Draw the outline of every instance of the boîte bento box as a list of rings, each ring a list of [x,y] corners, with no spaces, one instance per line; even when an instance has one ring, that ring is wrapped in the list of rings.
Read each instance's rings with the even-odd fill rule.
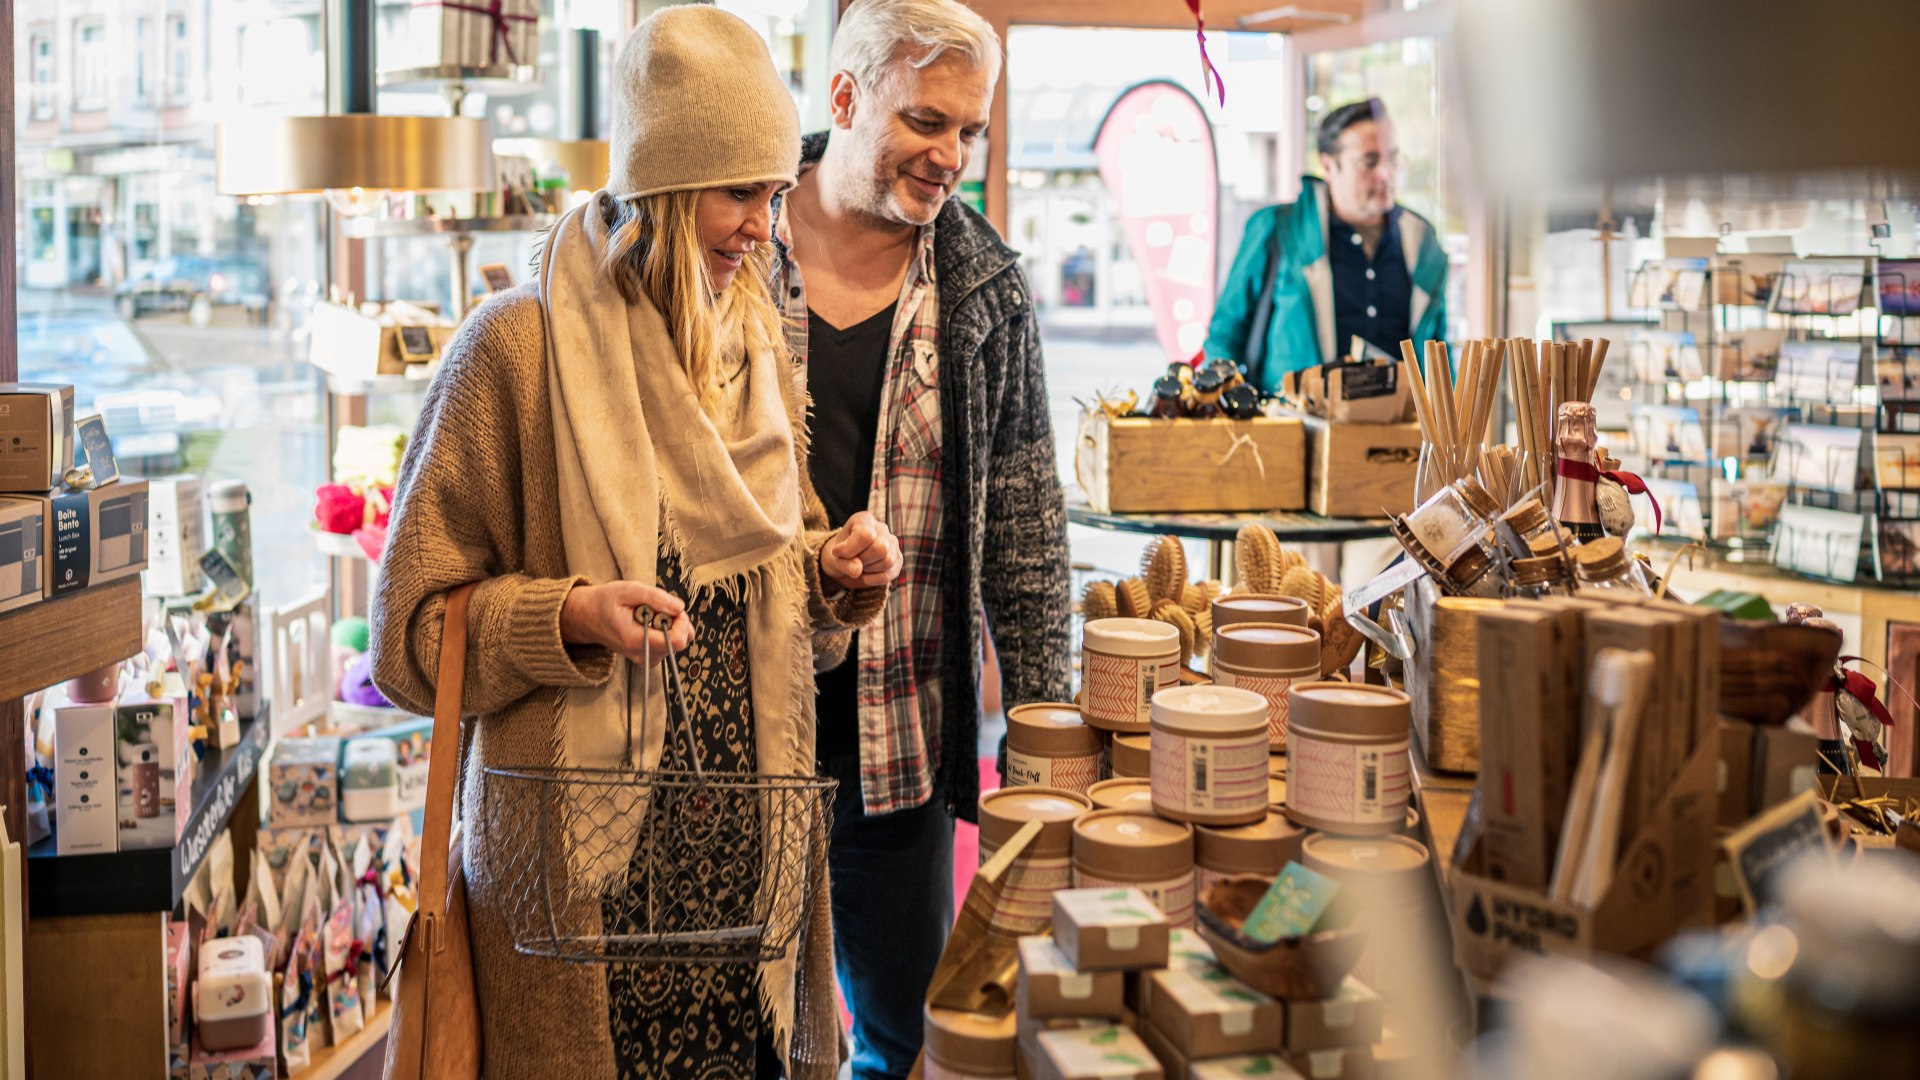
[[[1075,452],[1077,483],[1095,511],[1103,513],[1240,512],[1301,510],[1306,505],[1306,435],[1302,420],[1292,417],[1257,417],[1250,420],[1114,418],[1093,410],[1081,417]]]

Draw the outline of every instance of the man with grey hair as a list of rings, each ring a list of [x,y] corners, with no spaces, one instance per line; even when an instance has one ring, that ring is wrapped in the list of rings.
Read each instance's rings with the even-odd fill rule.
[[[904,1077],[921,1045],[921,1004],[953,918],[954,818],[976,819],[982,659],[990,631],[1007,703],[1065,700],[1070,688],[1070,590],[1064,515],[1033,302],[1015,256],[981,216],[951,196],[986,128],[1002,50],[992,27],[957,0],[857,0],[842,18],[832,49],[831,130],[804,140],[800,184],[786,197],[775,289],[813,400],[810,475],[830,514],[870,510],[899,536],[906,564],[879,625],[859,635],[848,662],[817,677],[821,771],[840,780],[830,849],[837,967],[853,1020],[855,1078]]]

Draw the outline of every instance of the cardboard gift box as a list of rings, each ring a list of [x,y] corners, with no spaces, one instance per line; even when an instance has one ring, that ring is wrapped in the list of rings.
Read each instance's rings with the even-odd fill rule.
[[[1193,929],[1173,928],[1169,936],[1169,953],[1166,967],[1175,971],[1196,968],[1209,969],[1217,966],[1217,958],[1211,946]],[[1143,970],[1131,974],[1128,981],[1129,1003],[1138,1013],[1147,1014],[1150,1010],[1153,970]]]
[[[1819,739],[1813,734],[1794,726],[1786,725],[1756,727],[1753,741],[1751,794],[1753,798],[1752,813],[1759,813],[1804,791],[1818,790]]]
[[[1334,997],[1318,1000],[1289,1000],[1283,1003],[1286,1015],[1284,1050],[1295,1054],[1373,1044],[1381,1040],[1386,1012],[1384,998],[1350,975]]]
[[[1284,1014],[1279,1002],[1232,977],[1221,967],[1161,970],[1148,977],[1151,985],[1149,1021],[1188,1059],[1200,1059],[1281,1049]]]
[[[181,475],[149,479],[148,532],[149,561],[145,577],[145,590],[149,595],[175,597],[196,596],[204,588],[205,579],[199,560],[208,546],[207,515],[204,481],[199,476]]]
[[[439,0],[414,0],[408,22],[405,51],[400,60],[403,67],[447,67],[490,68],[504,66],[528,66],[538,64],[538,24],[541,0],[502,0],[498,3],[446,3]]]
[[[117,774],[115,766],[115,711],[112,704],[68,703],[55,706],[55,762],[56,850],[58,855],[111,854],[118,850],[117,803]]]
[[[1318,515],[1346,518],[1378,518],[1388,513],[1406,513],[1414,509],[1414,487],[1422,441],[1418,424],[1377,424],[1344,422],[1309,416],[1303,418],[1308,452],[1308,505]]]
[[[1281,387],[1282,397],[1289,405],[1309,414],[1339,423],[1376,424],[1402,424],[1416,421],[1410,382],[1400,377],[1400,362],[1375,360],[1367,362],[1321,365],[1285,374]]]
[[[45,525],[43,505],[36,500],[0,497],[0,613],[35,604],[44,599],[46,590]]]
[[[75,436],[74,389],[71,385],[30,383],[0,383],[0,492],[41,493],[61,484],[74,463]]]
[[[1081,972],[1074,967],[1066,955],[1049,937],[1036,935],[1021,938],[1018,991],[1024,1004],[1023,1014],[1036,1019],[1065,1018],[1118,1018],[1125,1013],[1125,974],[1120,971]]]
[[[1167,1075],[1158,1060],[1136,1033],[1119,1026],[1043,1031],[1038,1037],[1039,1053],[1034,1062],[1036,1076],[1045,1080],[1162,1080]]]
[[[188,701],[176,675],[169,672],[161,698],[152,698],[137,686],[122,693],[115,710],[119,787],[119,850],[171,848],[178,842],[191,811],[190,798],[180,797],[191,790],[193,754],[189,732],[191,726]]]
[[[54,488],[31,496],[17,496],[37,503],[43,519],[42,557],[47,560],[45,595],[49,597],[138,575],[148,567],[149,488],[146,480],[125,479],[93,489]]]
[[[334,824],[338,820],[341,740],[337,737],[285,738],[278,742],[268,765],[267,780],[269,787],[269,826],[275,830],[303,826],[322,826]]]
[[[1510,959],[1523,955],[1646,954],[1684,927],[1708,924],[1712,917],[1715,821],[1720,806],[1716,780],[1720,757],[1717,744],[1700,746],[1621,850],[1614,878],[1599,904],[1590,908],[1551,899],[1541,892],[1498,882],[1485,875],[1484,844],[1475,844],[1448,880],[1455,963],[1467,973],[1493,979]]]
[[[1138,888],[1081,888],[1056,891],[1052,900],[1052,928],[1055,942],[1077,971],[1134,970],[1167,966],[1171,928],[1164,914]]]
[[[1362,1046],[1286,1055],[1286,1060],[1297,1073],[1312,1080],[1372,1080],[1376,1073],[1372,1047]]]
[[[1287,1080],[1303,1080],[1302,1076],[1283,1058],[1277,1055],[1258,1054],[1211,1060],[1193,1063],[1189,1073],[1191,1080]]]
[[[1095,410],[1082,414],[1075,451],[1075,470],[1079,486],[1096,513],[1239,512],[1300,510],[1306,504],[1305,429],[1297,417],[1260,417],[1248,420],[1113,418]]]

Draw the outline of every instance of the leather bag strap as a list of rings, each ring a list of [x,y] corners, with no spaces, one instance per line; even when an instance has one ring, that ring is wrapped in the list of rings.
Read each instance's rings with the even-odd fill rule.
[[[446,910],[449,856],[454,811],[453,807],[461,744],[460,729],[467,647],[467,613],[476,582],[454,589],[447,597],[440,653],[433,721],[433,751],[431,755],[422,834],[418,910],[419,915],[443,916]]]

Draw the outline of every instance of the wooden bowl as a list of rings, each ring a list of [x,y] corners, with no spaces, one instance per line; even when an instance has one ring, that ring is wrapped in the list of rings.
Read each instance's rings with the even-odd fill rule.
[[[1797,713],[1832,676],[1842,645],[1841,634],[1823,627],[1723,618],[1721,624],[1721,713],[1753,724],[1778,725]]]
[[[1342,928],[1268,944],[1251,939],[1241,931],[1246,918],[1271,885],[1274,878],[1260,875],[1235,875],[1217,881],[1208,888],[1198,904],[1196,929],[1228,971],[1251,987],[1276,998],[1322,1000],[1334,996],[1360,959],[1367,940],[1362,930]]]

